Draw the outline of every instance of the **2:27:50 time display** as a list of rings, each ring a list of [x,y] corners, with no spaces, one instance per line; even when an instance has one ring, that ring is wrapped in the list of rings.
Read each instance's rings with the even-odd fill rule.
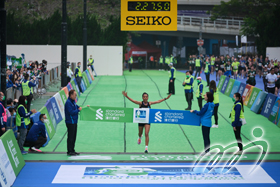
[[[128,11],[170,11],[170,1],[165,1],[149,2],[142,1],[136,2],[135,1],[133,2],[129,1],[131,2],[128,2]]]

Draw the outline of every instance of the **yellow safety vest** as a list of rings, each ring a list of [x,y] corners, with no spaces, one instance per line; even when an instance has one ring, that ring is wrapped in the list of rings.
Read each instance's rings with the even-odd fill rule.
[[[219,92],[217,88],[215,93],[214,91],[213,97],[214,95],[214,102],[213,100],[214,104],[218,104],[219,102]]]
[[[82,75],[81,71],[79,67],[76,67],[77,70],[78,68],[78,74],[76,74],[76,77],[82,77]]]
[[[24,82],[26,83],[22,82],[22,84],[23,96],[29,96],[31,92],[32,95],[33,93],[32,88],[28,86],[29,82],[29,81]]]
[[[200,93],[200,87],[201,83],[203,85],[202,82],[198,85],[198,88],[196,92],[196,97],[198,98],[200,96],[203,98],[204,98],[204,87],[203,87],[202,94],[201,96]]]
[[[211,65],[214,65],[215,61],[215,57],[211,57]]]
[[[160,58],[159,62],[162,63],[163,63],[163,57],[160,57]]]
[[[89,61],[88,65],[92,65],[93,64],[93,60],[95,59],[89,58],[88,61]]]
[[[195,63],[196,61],[196,67],[201,67],[200,63],[200,59],[196,59]]]
[[[185,84],[184,89],[187,90],[191,90],[192,86],[193,85],[189,85]],[[192,77],[190,76],[189,78],[185,78],[185,82],[184,80],[185,83],[190,83],[190,81]]]
[[[176,69],[174,67],[170,68],[175,70],[174,71],[173,78],[176,78]],[[171,78],[171,70],[169,73],[169,78]]]
[[[208,73],[209,72],[209,68],[208,65],[210,64],[206,63],[206,67],[205,68],[204,73]]]
[[[243,112],[241,103],[240,102],[236,102],[238,103],[234,104],[231,112],[231,122],[234,122],[235,120],[235,112],[234,107],[239,104],[240,105],[241,105],[241,109],[240,116],[241,119],[245,119],[244,114]]]
[[[129,62],[131,65],[133,63],[133,59],[134,58],[130,57]]]
[[[22,105],[19,105],[17,109],[16,118],[16,126],[21,126],[21,123],[24,122],[26,126],[30,124],[30,118],[28,117],[29,118],[24,118],[23,117],[24,121],[20,120],[23,118],[19,115],[18,109],[22,106],[25,110],[25,113],[28,113],[27,109]]]

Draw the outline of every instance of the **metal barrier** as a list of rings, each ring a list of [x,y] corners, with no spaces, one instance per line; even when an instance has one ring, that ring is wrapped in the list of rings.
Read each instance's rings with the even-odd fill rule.
[[[242,25],[244,25],[244,21],[239,19],[217,19],[213,21],[212,22],[211,18],[200,17],[188,16],[178,16],[177,19],[177,23],[180,25],[198,26],[207,27],[219,28],[233,29],[240,30]]]
[[[56,66],[58,67],[53,68],[50,70],[48,70],[48,73],[41,74],[40,78],[37,78],[36,81],[37,84],[36,87],[31,88],[33,89],[34,100],[40,97],[47,92],[47,89],[51,86],[59,81],[61,77],[61,66]],[[21,87],[15,88],[11,87],[6,90],[7,94],[6,98],[19,99],[19,98],[22,94],[22,90]],[[34,83],[34,80],[32,80],[30,81]]]

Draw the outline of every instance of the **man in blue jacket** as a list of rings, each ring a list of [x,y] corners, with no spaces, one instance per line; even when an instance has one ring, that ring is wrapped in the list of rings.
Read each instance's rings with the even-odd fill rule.
[[[82,109],[82,107],[78,106],[75,102],[75,100],[77,96],[77,94],[75,90],[70,90],[69,93],[69,97],[66,102],[64,112],[65,110],[65,121],[67,128],[68,133],[67,142],[67,155],[70,156],[75,156],[80,154],[75,151],[75,143],[77,134],[77,130],[78,114]],[[88,107],[90,106],[88,105],[87,105]]]
[[[26,140],[29,144],[30,147],[28,151],[31,152],[43,152],[39,149],[47,142],[47,139],[45,127],[44,123],[46,119],[47,119],[45,114],[40,114],[38,122],[34,123],[29,132],[26,138]]]

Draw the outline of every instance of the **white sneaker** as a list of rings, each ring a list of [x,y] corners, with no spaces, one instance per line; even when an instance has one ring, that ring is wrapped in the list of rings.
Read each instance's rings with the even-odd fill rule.
[[[218,125],[214,124],[213,126],[212,124],[212,128],[218,128]]]
[[[243,153],[243,151],[238,151],[233,154],[235,155],[242,155]]]

